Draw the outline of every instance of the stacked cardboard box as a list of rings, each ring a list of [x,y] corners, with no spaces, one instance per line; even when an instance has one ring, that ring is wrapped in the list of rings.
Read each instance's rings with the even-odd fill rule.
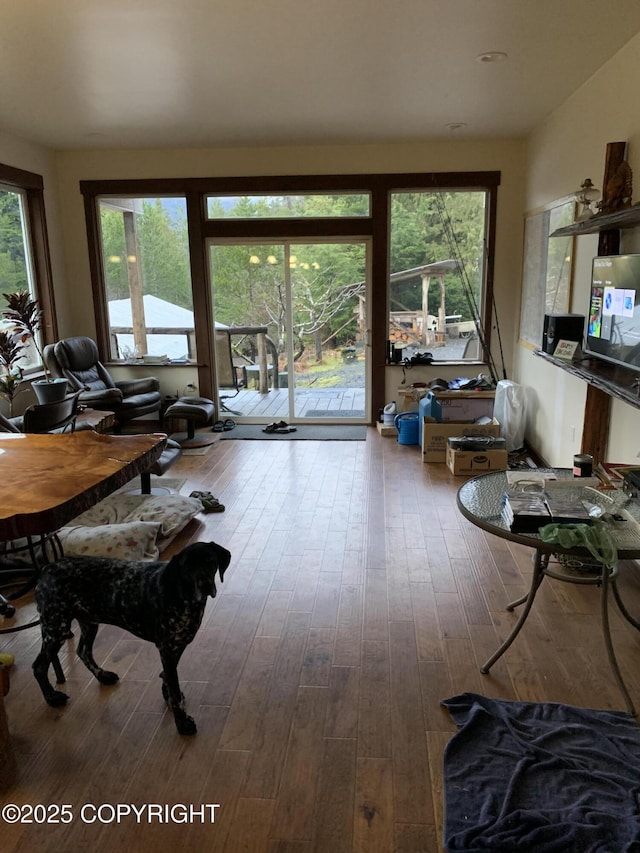
[[[508,452],[504,450],[493,450],[471,451],[459,450],[448,447],[446,458],[448,467],[454,475],[475,475],[495,471],[503,471],[508,469]]]
[[[447,422],[453,421],[458,422],[472,422],[483,417],[493,418],[495,399],[495,391],[437,391],[436,397],[441,407],[442,421]]]
[[[485,424],[479,424],[463,422],[454,422],[438,423],[431,419],[424,418],[422,426],[422,455],[424,463],[446,463],[447,443],[449,437],[466,436],[500,436],[500,425],[495,418]]]

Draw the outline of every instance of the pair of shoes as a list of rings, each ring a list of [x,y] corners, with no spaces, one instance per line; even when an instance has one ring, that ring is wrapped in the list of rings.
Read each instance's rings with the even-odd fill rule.
[[[273,422],[265,427],[262,431],[266,433],[272,433],[280,431],[289,428],[289,425],[284,420],[279,422]]]
[[[296,431],[296,427],[291,427],[288,423],[284,421],[274,422],[270,424],[261,431],[270,434],[274,433],[283,434],[291,433]]]
[[[220,503],[217,498],[214,497],[211,492],[194,491],[190,493],[190,497],[197,498],[201,502],[204,513],[215,512],[222,512],[225,510],[225,506]]]
[[[235,428],[236,424],[233,419],[229,418],[223,421],[220,420],[215,422],[212,428],[212,432],[216,432],[229,431]]]

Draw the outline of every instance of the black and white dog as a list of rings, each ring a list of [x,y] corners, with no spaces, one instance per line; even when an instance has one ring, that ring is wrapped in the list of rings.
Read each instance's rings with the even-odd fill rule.
[[[215,575],[217,570],[221,582],[231,559],[230,551],[215,543],[198,542],[189,545],[167,562],[138,562],[97,557],[65,557],[45,567],[41,573],[36,588],[36,598],[42,630],[42,647],[33,664],[33,671],[48,704],[55,707],[67,703],[68,695],[54,689],[48,678],[49,665],[57,662],[57,655],[70,630],[71,620],[77,620],[81,633],[77,648],[78,656],[101,684],[114,684],[119,676],[98,666],[93,657],[93,645],[100,622],[115,625],[155,644],[159,651],[163,669],[161,674],[163,695],[173,712],[179,734],[195,734],[196,722],[186,713],[177,672],[178,663],[185,648],[194,638],[201,624],[208,596],[216,597]]]

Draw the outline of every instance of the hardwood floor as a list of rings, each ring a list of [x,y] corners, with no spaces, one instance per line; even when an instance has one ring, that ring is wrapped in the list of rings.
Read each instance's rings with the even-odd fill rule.
[[[506,699],[554,701],[622,711],[624,706],[610,671],[600,631],[598,589],[545,580],[524,631],[487,677],[478,670],[517,618],[504,605],[527,590],[531,569],[531,550],[489,536],[463,519],[454,502],[460,482],[442,465],[423,465],[418,448],[402,446],[369,428],[367,442],[220,441],[204,455],[183,455],[169,475],[187,479],[182,491],[209,489],[226,505],[225,513],[204,515],[172,544],[169,555],[192,540],[215,539],[234,555],[218,597],[210,602],[200,631],[182,659],[180,673],[188,708],[199,724],[196,737],[179,737],[162,700],[156,648],[112,627],[102,626],[96,642],[96,659],[121,674],[117,686],[101,688],[75,656],[73,639],[61,655],[71,701],[63,710],[46,706],[30,670],[40,640],[37,628],[0,637],[0,650],[16,654],[6,708],[20,775],[2,802],[71,806],[71,823],[1,824],[2,851],[171,851],[183,849],[257,853],[431,853],[442,849],[442,751],[456,729],[439,701],[466,690]],[[640,636],[612,610],[612,632],[622,671],[635,701],[640,705]],[[113,817],[117,804],[217,805],[214,823],[196,816],[191,822],[162,822],[154,815]],[[634,564],[621,566],[620,588],[632,612],[640,614],[640,584]],[[34,605],[21,602],[20,621],[32,614]],[[105,805],[97,820],[95,808],[79,814],[84,804]]]

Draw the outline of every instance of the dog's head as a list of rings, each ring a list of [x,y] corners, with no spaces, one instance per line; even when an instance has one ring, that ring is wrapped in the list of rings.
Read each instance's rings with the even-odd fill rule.
[[[163,579],[167,587],[167,593],[179,599],[197,602],[204,602],[207,596],[216,597],[215,575],[217,570],[221,582],[223,582],[224,574],[231,560],[231,555],[228,550],[214,542],[196,542],[187,546],[170,560],[164,570]]]

